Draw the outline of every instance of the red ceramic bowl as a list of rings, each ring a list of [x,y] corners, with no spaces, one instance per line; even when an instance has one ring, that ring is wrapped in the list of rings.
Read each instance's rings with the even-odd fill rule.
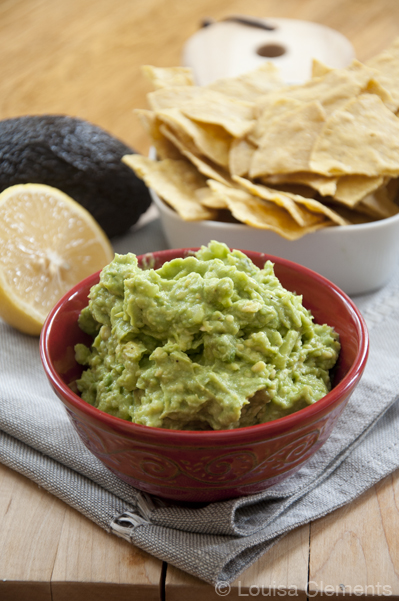
[[[74,360],[74,345],[79,342],[90,342],[77,325],[78,316],[82,308],[87,305],[87,296],[92,285],[98,282],[99,273],[92,275],[74,287],[57,303],[45,322],[40,341],[41,355],[45,371],[55,392],[64,404],[71,420],[83,442],[112,472],[136,488],[166,498],[188,502],[210,502],[260,492],[295,473],[326,441],[362,374],[368,356],[368,334],[364,320],[351,300],[335,285],[309,269],[286,260],[256,252],[244,251],[259,268],[269,258],[275,265],[275,272],[285,288],[303,295],[303,303],[313,314],[316,322],[333,326],[339,333],[342,347],[338,363],[335,369],[333,388],[322,400],[293,414],[268,423],[233,430],[215,431],[180,431],[155,428],[135,424],[112,416],[89,405],[67,386],[80,376],[82,368]],[[174,258],[184,256],[194,248],[154,252],[155,268]]]

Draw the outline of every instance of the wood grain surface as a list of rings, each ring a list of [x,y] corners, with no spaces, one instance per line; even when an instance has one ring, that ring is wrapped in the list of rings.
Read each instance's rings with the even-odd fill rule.
[[[189,36],[196,32],[203,17],[220,18],[234,13],[263,17],[284,17],[314,21],[337,29],[351,41],[360,60],[366,60],[387,46],[399,33],[399,0],[111,0],[0,0],[0,119],[31,114],[66,114],[86,119],[102,127],[142,153],[148,152],[149,142],[132,110],[146,107],[146,95],[151,89],[140,73],[140,65],[172,66],[180,64],[182,47]],[[104,532],[78,513],[28,480],[0,465],[0,601],[114,601],[159,599],[161,593],[167,601],[219,599],[212,587],[170,566],[163,570],[162,563],[121,540]],[[289,534],[234,582],[227,598],[264,596],[286,596],[295,589],[300,599],[305,599],[309,582],[309,598],[334,595],[388,596],[399,599],[399,474],[394,474],[372,489],[355,502],[310,525],[302,527]]]
[[[283,538],[262,558],[246,570],[232,583],[230,591],[226,597],[230,600],[246,597],[291,596],[298,601],[304,601],[307,597],[308,565],[309,551],[309,538],[310,526],[306,525],[296,529]],[[187,574],[172,566],[168,566],[165,585],[165,600],[170,601],[180,601],[184,599],[190,599],[190,601],[215,601],[223,596],[224,587],[218,595],[215,588],[204,582]]]
[[[0,601],[129,601],[133,594],[135,601],[158,601],[162,568],[162,562],[150,556],[127,542],[107,533],[73,509],[26,478],[0,464]]]
[[[347,594],[365,594],[369,596],[399,596],[399,472],[388,477],[351,504],[343,507],[332,514],[311,524],[309,590],[312,596],[318,592],[329,590]]]

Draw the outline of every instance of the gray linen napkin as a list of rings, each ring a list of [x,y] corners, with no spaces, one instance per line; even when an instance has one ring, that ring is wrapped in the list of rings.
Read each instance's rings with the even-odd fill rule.
[[[328,441],[298,473],[269,490],[252,496],[211,504],[196,509],[183,507],[143,494],[116,478],[82,444],[70,422],[62,405],[50,388],[40,362],[38,340],[20,334],[5,324],[0,323],[0,461],[31,479],[72,506],[108,531],[112,531],[159,558],[209,582],[232,581],[281,537],[294,528],[324,515],[352,500],[399,466],[399,403],[395,403],[399,395],[399,268],[389,284],[376,293],[354,299],[363,313],[369,328],[371,341],[369,361],[361,381]],[[157,220],[113,244],[117,251],[141,253],[167,247]]]

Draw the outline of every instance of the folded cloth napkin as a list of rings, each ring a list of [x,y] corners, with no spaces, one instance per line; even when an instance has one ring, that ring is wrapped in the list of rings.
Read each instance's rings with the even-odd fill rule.
[[[70,422],[63,407],[49,386],[40,361],[38,339],[22,335],[5,324],[0,322],[0,461],[33,480],[107,530],[130,541],[153,555],[211,583],[230,582],[272,546],[282,536],[294,528],[322,516],[351,501],[399,466],[399,403],[395,402],[399,396],[399,268],[391,280],[382,290],[354,299],[366,319],[370,334],[370,356],[364,375],[327,442],[299,472],[263,493],[208,505],[198,508],[187,508],[143,494],[120,480],[89,452],[81,442]],[[117,251],[141,253],[166,247],[157,220],[130,237],[119,240],[115,246]]]

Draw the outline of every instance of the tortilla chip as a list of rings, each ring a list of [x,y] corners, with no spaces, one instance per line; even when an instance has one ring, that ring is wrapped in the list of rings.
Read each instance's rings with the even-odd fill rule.
[[[261,66],[254,70],[236,77],[218,79],[205,87],[208,89],[213,90],[244,101],[253,102],[261,95],[266,94],[271,91],[282,87],[285,85],[279,74],[279,71],[272,62],[264,62]]]
[[[353,207],[367,195],[375,191],[383,184],[384,180],[383,176],[370,177],[362,175],[349,175],[338,178],[337,182],[336,191],[333,195],[335,200],[337,200],[343,203],[349,207]]]
[[[274,189],[283,193],[296,194],[308,198],[316,198],[317,192],[312,188],[305,185],[290,183],[292,184],[281,184],[278,186],[268,186]],[[267,184],[260,179],[258,182],[267,186]]]
[[[334,104],[343,99],[347,99],[353,96],[360,88],[353,80],[353,76],[349,75],[346,70],[331,70],[321,77],[314,78],[302,84],[288,86],[280,91],[278,90],[259,100],[257,106],[263,106],[263,110],[269,110],[270,105],[278,105],[282,99],[300,102],[301,104],[311,102],[316,99],[323,105]]]
[[[186,134],[183,130],[175,128],[171,128],[164,120],[160,120],[160,124],[159,129],[162,135],[164,135],[168,140],[174,144],[177,149],[183,154],[187,151],[194,154],[200,154],[194,142],[191,137]]]
[[[171,87],[161,88],[153,92],[147,93],[147,99],[152,110],[156,112],[164,109],[175,108],[179,108],[187,102],[200,95],[201,93],[201,88],[194,86],[175,86]]]
[[[196,194],[199,201],[204,206],[213,209],[228,209],[228,205],[222,192],[221,194],[216,186],[221,183],[213,180],[207,180],[208,187],[197,190]]]
[[[306,234],[331,224],[332,223],[322,216],[312,225],[308,227],[303,227],[298,224],[285,209],[280,207],[273,203],[252,195],[246,191],[235,188],[226,187],[223,191],[220,185],[220,192],[224,197],[229,208],[234,217],[239,221],[256,228],[270,230],[289,240],[296,240]]]
[[[329,118],[325,124],[314,146],[311,154],[310,167],[312,171],[328,176],[351,174],[360,174],[370,176],[390,175],[394,176],[399,175],[399,119],[386,107],[378,96],[369,94],[363,94],[347,102],[341,109],[337,109]]]
[[[316,218],[315,214],[319,215],[323,214],[331,221],[339,225],[347,225],[347,222],[335,211],[324,204],[314,199],[287,191],[283,192],[271,189],[264,186],[256,185],[242,178],[232,178],[244,186],[252,193],[280,205],[284,207],[298,223],[307,226],[313,223]]]
[[[325,109],[328,115],[344,104],[349,100],[365,91],[370,82],[374,77],[373,71],[355,58],[350,65],[344,69],[333,69],[323,76],[319,81],[315,80],[311,80],[317,82],[312,90]]]
[[[263,199],[273,203],[285,209],[300,226],[307,227],[320,221],[319,217],[301,206],[292,199],[291,195],[262,185],[257,185],[246,179],[239,177],[234,177],[233,179],[250,193]]]
[[[248,174],[253,156],[256,149],[255,145],[245,138],[235,139],[230,147],[229,160],[229,170],[232,176],[233,175],[243,176]]]
[[[195,193],[198,188],[203,188],[206,184],[206,180],[186,159],[178,160],[166,159],[158,162],[137,154],[123,156],[122,161],[127,165],[150,187],[179,214],[182,219],[189,221],[212,219],[217,213],[202,206],[197,199]]]
[[[362,93],[374,94],[380,97],[383,102],[387,108],[393,112],[397,111],[397,105],[392,96],[387,89],[383,87],[376,79],[370,79],[362,90]]]
[[[328,71],[322,76],[311,79],[304,84],[292,86],[288,86],[282,90],[273,92],[258,101],[257,106],[258,114],[260,106],[265,111],[271,112],[273,105],[278,105],[283,98],[286,103],[288,98],[295,102],[306,103],[318,100],[328,115],[351,99],[366,91],[370,81],[376,80],[377,72],[355,59],[346,69],[332,69]],[[383,96],[386,92],[381,92],[381,86],[377,87],[374,82],[374,89],[380,91]]]
[[[202,93],[184,102],[180,107],[183,113],[191,119],[205,123],[209,123],[221,126],[234,137],[244,137],[251,129],[254,123],[254,109],[253,104],[238,100],[230,96],[204,88],[200,88]]]
[[[174,132],[170,131],[167,126],[161,126],[161,131],[176,147],[198,170],[201,173],[208,178],[217,180],[226,185],[230,185],[232,182],[228,171],[208,161],[205,157],[200,157],[196,152],[191,152],[179,138],[175,136]]]
[[[141,68],[142,73],[150,80],[154,87],[157,89],[176,86],[194,86],[194,79],[192,71],[190,68],[180,67],[160,68],[148,65],[143,65]]]
[[[381,186],[378,190],[362,199],[357,208],[373,218],[382,219],[391,217],[399,213],[399,205],[393,200],[393,196],[388,186]],[[397,180],[395,180],[396,193],[397,191]]]
[[[354,209],[348,207],[344,205],[340,205],[336,203],[332,203],[328,205],[346,221],[348,225],[352,225],[368,223],[376,219],[356,208]]]
[[[279,96],[273,100],[272,98],[268,98],[265,105],[265,98],[262,96],[262,104],[260,101],[255,106],[255,112],[258,116],[252,129],[248,135],[250,141],[257,145],[266,133],[271,122],[276,119],[304,105],[303,103],[293,98],[287,98],[283,96]]]
[[[161,110],[156,113],[157,117],[177,133],[178,137],[182,139],[192,153],[198,152],[206,156],[221,166],[227,167],[229,163],[229,152],[233,137],[225,131],[225,129],[217,125],[201,123],[193,121],[184,115],[180,109],[174,108]]]
[[[303,196],[290,193],[286,192],[285,194],[293,200],[298,203],[305,206],[308,210],[316,213],[325,215],[329,219],[333,222],[338,225],[348,225],[348,222],[336,211],[325,204],[315,199],[308,198]]]
[[[388,179],[387,177],[387,181],[384,182],[384,185],[386,193],[389,199],[397,204],[399,204],[399,178],[392,178]]]
[[[395,112],[399,109],[399,38],[397,38],[390,47],[386,49],[381,53],[365,63],[366,65],[376,70],[378,74],[376,77],[377,81],[391,94],[393,101],[396,107]]]
[[[139,118],[141,123],[151,139],[154,147],[159,158],[164,159],[169,158],[178,160],[182,158],[181,154],[174,144],[169,141],[160,130],[161,123],[154,112],[143,109],[136,109],[135,113]]]
[[[309,172],[295,172],[297,173],[281,174],[274,174],[266,177],[263,183],[277,186],[282,185],[300,184],[301,185],[307,186],[313,189],[323,196],[334,196],[337,186],[338,179],[334,177],[327,177]]]
[[[287,173],[309,171],[309,161],[314,144],[325,122],[325,113],[320,103],[315,101],[288,112],[270,122],[269,126],[259,143],[259,148],[255,152],[252,159],[249,173],[251,178],[277,173]]]
[[[256,144],[264,135],[271,121],[285,113],[293,110],[301,106],[304,103],[294,98],[286,97],[280,94],[276,96],[271,94],[266,97],[261,97],[255,105],[255,114],[257,115],[257,119],[252,130],[250,132],[248,137]]]
[[[323,76],[330,72],[333,68],[329,67],[317,59],[313,58],[312,63],[312,70],[311,74],[312,78],[322,77]]]

